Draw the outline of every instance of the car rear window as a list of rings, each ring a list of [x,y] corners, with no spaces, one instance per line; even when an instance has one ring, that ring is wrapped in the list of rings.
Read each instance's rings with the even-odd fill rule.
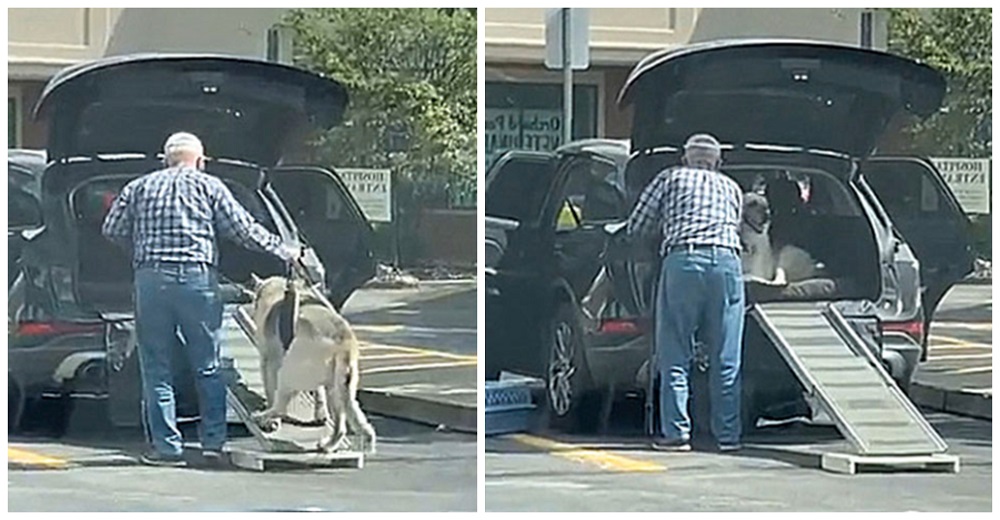
[[[523,222],[538,218],[552,181],[552,164],[544,159],[523,159],[517,158],[502,164],[488,184],[486,200],[486,214],[490,216],[510,219]]]

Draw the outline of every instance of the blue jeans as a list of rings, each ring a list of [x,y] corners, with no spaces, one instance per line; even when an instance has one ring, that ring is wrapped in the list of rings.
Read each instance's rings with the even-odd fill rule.
[[[143,406],[147,433],[155,450],[164,455],[180,455],[183,449],[181,435],[177,427],[173,380],[172,361],[174,349],[179,348],[179,332],[195,378],[201,419],[199,434],[203,449],[220,450],[224,444],[226,435],[226,385],[221,373],[220,348],[223,304],[219,296],[218,277],[213,267],[196,264],[165,263],[137,269],[135,275],[137,340],[143,391]]]
[[[741,433],[741,382],[740,377],[742,340],[744,324],[744,290],[740,257],[734,250],[716,247],[674,250],[663,259],[657,299],[656,355],[661,387],[660,412],[660,434],[670,441],[690,440],[691,423],[688,411],[689,391],[689,374],[692,364],[694,341],[696,333],[707,350],[710,368],[709,382],[712,417],[711,430],[719,444],[739,444]]]

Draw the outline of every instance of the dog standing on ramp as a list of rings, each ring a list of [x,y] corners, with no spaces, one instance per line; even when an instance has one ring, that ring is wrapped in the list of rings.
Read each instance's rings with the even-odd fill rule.
[[[330,435],[320,440],[318,448],[325,451],[336,451],[350,445],[347,435],[349,423],[352,431],[363,434],[370,449],[375,450],[376,434],[357,402],[359,379],[359,346],[355,335],[346,320],[317,297],[304,281],[275,276],[262,280],[253,275],[255,293],[253,318],[256,329],[256,343],[261,355],[261,366],[268,403],[268,409],[253,415],[255,419],[265,431],[276,431],[287,412],[291,400],[301,392],[316,392],[316,419],[323,419],[323,396],[333,431]],[[291,319],[290,330],[292,338],[286,349],[282,330],[282,321]],[[290,303],[286,297],[286,289],[293,296]]]

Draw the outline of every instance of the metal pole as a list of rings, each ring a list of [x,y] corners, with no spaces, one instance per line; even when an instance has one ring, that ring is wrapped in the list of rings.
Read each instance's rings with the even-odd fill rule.
[[[563,144],[569,143],[572,139],[573,79],[571,49],[571,21],[570,23],[571,12],[570,8],[562,8],[562,38],[563,76],[564,87],[563,96]]]
[[[873,15],[872,11],[866,9],[861,12],[860,25],[860,46],[863,48],[869,49],[873,47]]]

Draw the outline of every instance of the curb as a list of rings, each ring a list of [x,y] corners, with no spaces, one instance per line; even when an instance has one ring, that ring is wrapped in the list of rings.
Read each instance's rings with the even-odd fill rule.
[[[8,461],[8,471],[36,471],[43,470],[47,471],[58,470],[66,470],[74,466],[69,463],[54,465],[36,463],[20,462]]]
[[[919,383],[913,381],[910,388],[909,395],[911,400],[918,405],[940,411],[992,421],[992,394],[977,393],[960,390],[947,390]]]
[[[366,390],[362,388],[358,393],[358,398],[362,407],[367,411],[376,414],[437,427],[443,426],[451,430],[466,433],[477,433],[478,414],[477,407],[455,403],[443,402],[410,395],[396,394],[391,392]]]

